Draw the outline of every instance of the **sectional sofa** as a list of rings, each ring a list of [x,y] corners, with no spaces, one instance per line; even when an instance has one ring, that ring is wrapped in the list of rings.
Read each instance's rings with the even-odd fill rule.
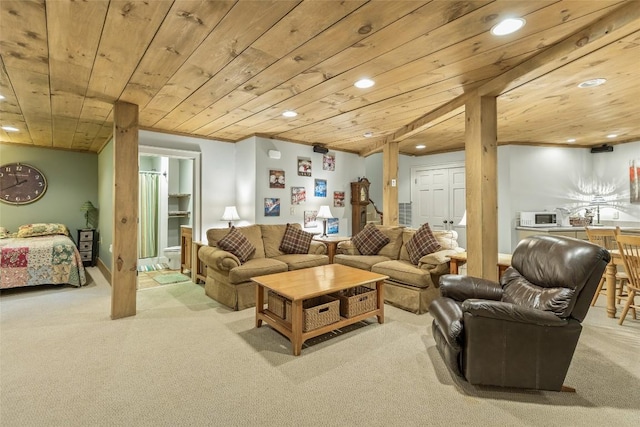
[[[419,314],[425,313],[431,301],[440,296],[439,288],[439,279],[441,275],[449,273],[449,255],[465,251],[457,244],[457,233],[453,231],[432,231],[440,246],[440,249],[421,257],[416,265],[412,262],[406,247],[408,243],[415,234],[417,230],[396,226],[387,226],[375,225],[389,239],[389,243],[382,247],[376,255],[362,255],[352,240],[344,241],[338,244],[334,262],[353,267],[362,269],[389,276],[385,286],[385,301],[402,309]]]

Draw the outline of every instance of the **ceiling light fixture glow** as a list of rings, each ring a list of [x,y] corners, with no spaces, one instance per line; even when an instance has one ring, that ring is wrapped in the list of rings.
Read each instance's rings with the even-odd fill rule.
[[[298,116],[297,115],[297,113],[295,111],[291,110],[287,110],[282,113],[283,116],[286,117],[290,118]]]
[[[369,138],[373,136],[373,133],[371,132],[365,132],[363,135],[364,137]]]
[[[608,138],[612,139],[617,137],[619,135],[615,134],[611,134],[607,135],[607,137]]]
[[[576,139],[575,138],[571,138],[566,140],[568,141],[566,142],[571,143],[576,142]]]
[[[372,79],[364,78],[359,80],[354,83],[354,86],[362,89],[369,88],[375,85],[375,83]]]
[[[594,78],[596,79],[591,79],[580,83],[578,86],[580,88],[588,88],[600,86],[606,82],[606,79],[602,78]]]
[[[426,145],[420,144],[421,145],[416,145],[415,148],[420,150],[426,148]]]
[[[517,31],[525,25],[526,21],[521,18],[508,18],[503,20],[490,29],[492,34],[498,36],[508,35]]]
[[[0,100],[4,100],[5,98],[5,96],[1,95],[0,96]]]
[[[9,132],[18,132],[19,130],[20,129],[10,126],[2,126],[1,128],[6,131]]]

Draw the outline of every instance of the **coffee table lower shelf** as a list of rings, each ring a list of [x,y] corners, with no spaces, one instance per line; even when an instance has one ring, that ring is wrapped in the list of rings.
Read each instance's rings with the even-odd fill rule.
[[[380,324],[384,323],[384,310],[381,308],[348,318],[340,317],[339,321],[324,326],[307,332],[301,332],[300,340],[297,347],[294,338],[294,333],[292,329],[292,323],[287,322],[267,309],[256,314],[256,327],[261,327],[262,321],[264,321],[279,332],[288,338],[292,342],[294,355],[300,355],[302,344],[307,340],[346,326],[359,322],[371,317],[376,316]]]

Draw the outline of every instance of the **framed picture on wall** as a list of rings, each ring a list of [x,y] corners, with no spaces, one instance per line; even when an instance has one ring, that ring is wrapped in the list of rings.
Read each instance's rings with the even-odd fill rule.
[[[280,198],[264,198],[264,215],[268,217],[275,216],[280,216]]]
[[[323,170],[334,171],[335,171],[335,155],[333,154],[328,153],[323,155]]]
[[[333,206],[336,207],[344,207],[345,205],[345,192],[343,191],[334,191],[333,194]]]
[[[640,204],[640,158],[630,161],[629,171],[630,181],[630,204]]]
[[[291,187],[291,204],[294,205],[300,205],[305,204],[306,200],[306,192],[305,187]]]
[[[329,218],[327,221],[327,234],[338,234],[339,230],[339,218]]]
[[[298,175],[301,176],[306,176],[311,177],[312,175],[312,163],[310,158],[303,158],[299,157],[298,160]]]
[[[272,188],[285,188],[285,174],[284,170],[277,170],[271,169],[273,170],[269,170],[269,187]]]
[[[323,179],[315,179],[315,187],[314,196],[317,197],[327,197],[327,181]]]
[[[310,210],[308,211],[304,211],[304,228],[313,228],[318,226],[316,219],[317,214],[317,210]]]

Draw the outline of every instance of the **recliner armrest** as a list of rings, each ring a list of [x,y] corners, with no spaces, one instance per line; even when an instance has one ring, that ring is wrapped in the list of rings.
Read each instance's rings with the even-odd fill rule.
[[[445,298],[441,297],[434,300],[429,306],[429,312],[438,326],[448,344],[455,350],[460,350],[462,345],[463,319],[463,312],[459,303],[449,298]]]
[[[539,310],[499,301],[492,301],[480,299],[468,299],[462,303],[462,311],[478,317],[482,317],[508,321],[532,324],[543,326],[563,326],[568,323],[566,319],[560,318],[553,313],[548,311]]]
[[[481,299],[498,301],[502,299],[503,290],[499,284],[490,280],[469,276],[464,276],[447,274],[440,277],[439,283],[442,296],[451,298],[458,301],[464,301],[468,299]]]

